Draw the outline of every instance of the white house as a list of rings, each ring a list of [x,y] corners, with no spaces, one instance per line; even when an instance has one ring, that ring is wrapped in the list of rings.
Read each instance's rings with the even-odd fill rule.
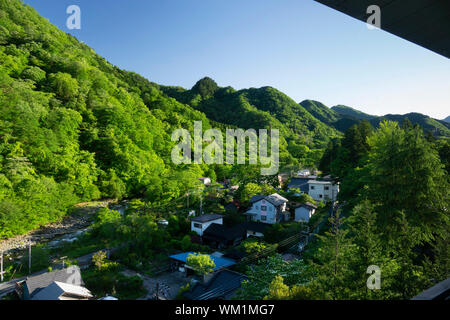
[[[282,221],[288,221],[290,214],[286,209],[286,205],[288,200],[276,193],[269,196],[263,196],[261,195],[253,196],[250,201],[252,205],[247,211],[246,214],[251,217],[251,221],[257,221],[270,224],[278,223]]]
[[[309,220],[315,212],[317,208],[315,205],[309,202],[306,202],[306,203],[299,206],[295,208],[295,221],[299,222],[301,221],[308,222]]]
[[[223,223],[223,216],[218,214],[207,214],[191,218],[191,231],[197,232],[196,233],[200,236],[202,236],[204,231],[213,223],[214,223],[222,225]]]
[[[205,185],[210,185],[211,183],[211,179],[208,177],[199,177],[201,178],[197,178]]]
[[[325,181],[309,180],[308,182],[309,190],[308,194],[316,201],[336,201],[339,190],[339,185],[335,184],[331,181]]]

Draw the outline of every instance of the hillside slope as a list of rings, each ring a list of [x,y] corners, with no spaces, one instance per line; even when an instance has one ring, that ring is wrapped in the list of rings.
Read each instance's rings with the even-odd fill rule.
[[[204,114],[165,95],[157,85],[134,73],[120,70],[95,53],[91,48],[55,27],[30,7],[17,0],[0,0],[0,219],[0,238],[24,232],[48,222],[60,219],[75,202],[108,197],[115,198],[144,196],[151,201],[163,201],[182,194],[195,183],[196,177],[209,173],[207,165],[175,166],[170,157],[173,144],[170,138],[171,131],[181,127],[192,129],[193,120],[201,120],[206,128],[210,127],[209,121]]]

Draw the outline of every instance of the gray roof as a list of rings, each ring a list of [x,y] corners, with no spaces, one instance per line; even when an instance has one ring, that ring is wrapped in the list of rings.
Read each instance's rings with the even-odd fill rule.
[[[57,282],[53,282],[48,286],[38,291],[32,298],[32,300],[53,300],[76,299],[87,299],[93,297],[90,291],[83,287],[75,285],[65,283]]]
[[[289,189],[299,189],[303,192],[307,193],[309,191],[308,180],[314,179],[317,177],[315,176],[305,176],[307,177],[292,178],[288,186]]]
[[[317,206],[309,202],[305,202],[307,203],[302,204],[299,206],[297,207],[303,207],[317,209]]]
[[[319,184],[328,185],[333,183],[330,181],[322,181],[314,180],[310,180],[309,179],[308,184]]]
[[[83,279],[82,281],[80,270],[78,266],[70,266],[70,267],[60,270],[53,272],[46,273],[42,274],[32,277],[26,278],[25,282],[30,298],[40,290],[47,287],[55,281],[65,283],[69,283],[74,285],[83,286],[84,284]]]
[[[190,300],[205,300],[228,299],[233,296],[234,292],[241,287],[241,282],[248,279],[245,275],[235,272],[228,270],[223,270],[218,272],[214,275],[212,279],[205,284],[201,283],[198,283],[192,287],[192,289],[184,293],[184,297]]]
[[[270,195],[266,197],[265,198],[265,199],[273,204],[273,205],[278,206],[279,206],[289,201],[287,199],[276,193],[275,193]]]
[[[251,197],[250,202],[253,203],[258,201],[265,198],[264,197],[263,195],[255,195]]]
[[[250,200],[251,203],[253,203],[264,199],[265,200],[271,203],[275,206],[277,207],[283,204],[284,203],[288,202],[288,200],[280,195],[276,193],[275,193],[268,196],[257,195],[252,197]]]
[[[215,220],[222,218],[223,218],[223,215],[215,214],[206,214],[200,216],[191,218],[191,221],[203,223]]]

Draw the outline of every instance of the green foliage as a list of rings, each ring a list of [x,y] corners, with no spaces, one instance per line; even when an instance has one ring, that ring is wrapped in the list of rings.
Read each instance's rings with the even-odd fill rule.
[[[186,260],[186,264],[192,268],[193,268],[196,273],[201,276],[203,276],[213,271],[215,264],[213,260],[211,259],[209,255],[205,254],[189,254]]]
[[[242,288],[237,292],[236,297],[237,299],[250,300],[262,300],[270,294],[270,285],[277,277],[281,276],[283,279],[283,286],[305,285],[310,281],[311,275],[311,269],[301,260],[296,259],[289,262],[283,260],[281,255],[277,254],[269,257],[259,262],[258,264],[249,266],[246,273],[250,280],[242,282]]]
[[[244,252],[249,255],[257,255],[261,254],[264,250],[268,248],[268,244],[264,242],[254,238],[249,238],[245,240],[238,246],[238,249],[243,251]]]
[[[106,252],[104,251],[99,251],[95,253],[92,258],[92,262],[98,270],[102,270],[105,266],[106,262]]]

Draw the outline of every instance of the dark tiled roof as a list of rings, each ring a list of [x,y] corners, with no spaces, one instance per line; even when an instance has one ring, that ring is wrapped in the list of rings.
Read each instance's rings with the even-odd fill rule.
[[[40,290],[48,286],[52,283],[56,281],[58,282],[69,283],[76,285],[83,286],[84,284],[83,279],[82,281],[80,270],[78,266],[71,266],[71,267],[53,272],[46,273],[36,276],[28,278],[25,282],[25,284],[27,287],[30,298]]]
[[[307,193],[309,191],[309,187],[307,183],[311,178],[313,176],[306,176],[308,177],[298,178],[292,178],[288,186],[289,189],[295,189],[293,188],[299,189],[303,192]]]
[[[264,198],[271,203],[276,206],[279,206],[287,202],[288,202],[288,200],[280,195],[276,193],[270,195]]]
[[[306,202],[306,203],[295,206],[294,208],[304,207],[308,208],[317,209],[317,206],[309,202]]]
[[[251,203],[257,202],[258,201],[265,198],[264,197],[263,195],[254,195],[256,196],[252,196],[250,200]]]
[[[205,284],[201,283],[198,283],[192,287],[192,289],[185,293],[184,292],[184,297],[190,300],[204,300],[227,299],[241,286],[241,282],[248,279],[245,275],[227,270],[222,270],[214,275],[212,279]]]
[[[222,218],[223,218],[223,216],[218,214],[207,214],[200,216],[191,218],[191,222],[192,221],[203,223],[215,220]]]
[[[221,241],[232,241],[241,237],[246,234],[246,228],[245,224],[239,224],[232,227],[227,227],[223,225],[215,223],[212,223],[203,233],[203,237]]]
[[[265,223],[252,221],[251,222],[247,222],[247,224],[246,229],[252,231],[262,233],[264,233],[265,229],[271,225]]]

